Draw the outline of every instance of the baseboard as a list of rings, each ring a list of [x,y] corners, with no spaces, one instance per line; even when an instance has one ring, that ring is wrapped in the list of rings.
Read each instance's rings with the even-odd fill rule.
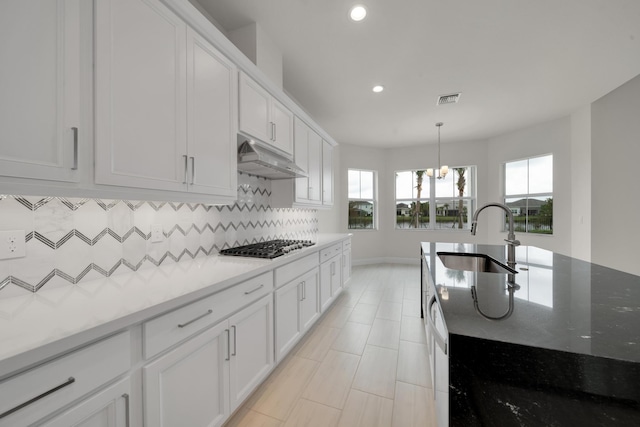
[[[353,266],[367,265],[376,264],[398,264],[419,265],[421,260],[418,257],[414,258],[405,258],[385,257],[380,258],[373,258],[353,260],[352,263]]]

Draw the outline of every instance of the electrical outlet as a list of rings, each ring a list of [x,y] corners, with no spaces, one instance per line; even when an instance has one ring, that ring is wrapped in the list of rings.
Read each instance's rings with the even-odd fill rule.
[[[155,224],[151,225],[151,241],[152,243],[161,242],[164,240],[164,236],[162,228],[162,225],[158,224]]]
[[[8,259],[25,257],[26,253],[25,230],[12,230],[10,231],[0,231],[0,259]]]

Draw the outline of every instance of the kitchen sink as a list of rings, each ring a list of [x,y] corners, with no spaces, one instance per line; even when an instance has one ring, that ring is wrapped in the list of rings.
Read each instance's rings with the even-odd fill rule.
[[[477,272],[511,274],[516,274],[517,271],[489,256],[485,254],[477,253],[438,252],[436,253],[446,268],[452,269]]]

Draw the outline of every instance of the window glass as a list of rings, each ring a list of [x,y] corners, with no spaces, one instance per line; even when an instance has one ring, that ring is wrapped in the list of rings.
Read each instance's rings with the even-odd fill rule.
[[[446,177],[441,179],[429,178],[426,174],[426,169],[403,171],[397,171],[395,175],[396,203],[396,229],[470,229],[469,214],[475,207],[475,166],[466,166],[464,167],[450,168]]]
[[[553,234],[553,155],[547,155],[528,159],[505,163],[505,203],[513,213],[515,231],[522,232],[544,234]]]
[[[348,169],[348,229],[376,229],[376,222],[375,179],[376,175],[374,171]]]

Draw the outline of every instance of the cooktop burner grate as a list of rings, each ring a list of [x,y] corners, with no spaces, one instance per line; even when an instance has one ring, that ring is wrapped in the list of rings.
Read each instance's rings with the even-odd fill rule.
[[[292,240],[278,239],[232,248],[224,249],[219,252],[223,255],[239,256],[263,258],[272,259],[289,253],[298,249],[314,245],[314,242],[307,240]]]

